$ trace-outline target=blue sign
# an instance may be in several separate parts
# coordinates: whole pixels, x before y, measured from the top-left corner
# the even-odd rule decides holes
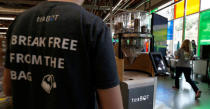
[[[168,22],[167,37],[167,40],[173,40],[173,29],[174,21],[173,20],[171,21]]]

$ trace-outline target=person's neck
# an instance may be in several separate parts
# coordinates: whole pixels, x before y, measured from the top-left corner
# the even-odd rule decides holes
[[[49,0],[47,1],[52,1],[65,2],[71,2],[81,6],[83,4],[76,0]]]

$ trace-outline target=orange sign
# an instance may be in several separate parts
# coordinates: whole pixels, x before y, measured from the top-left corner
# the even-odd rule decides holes
[[[199,12],[200,6],[200,0],[187,0],[186,14],[187,15],[188,15]]]

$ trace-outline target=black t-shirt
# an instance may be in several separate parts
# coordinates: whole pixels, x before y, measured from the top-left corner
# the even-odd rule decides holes
[[[106,25],[102,21],[101,19],[91,14],[81,7],[73,3],[67,2],[44,2],[23,13],[19,16],[16,19],[10,27],[7,36],[8,46],[6,58],[6,63],[5,67],[11,70],[12,89],[14,109],[95,109],[96,93],[96,89],[105,89],[114,87],[120,83],[117,75],[116,66],[110,32]]]

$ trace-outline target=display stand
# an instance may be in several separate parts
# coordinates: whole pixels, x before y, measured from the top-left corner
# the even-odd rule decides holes
[[[155,73],[153,67],[152,61],[149,54],[150,49],[150,45],[151,35],[149,34],[144,34],[136,32],[137,33],[120,33],[115,36],[115,38],[118,38],[119,42],[119,43],[114,46],[115,55],[117,58],[116,57],[117,64],[121,64],[120,65],[117,65],[119,71],[122,71],[122,68],[124,68],[124,70],[138,71],[146,73],[152,76],[153,78],[155,75]],[[147,48],[143,46],[142,48],[142,45],[145,45],[141,43],[145,41],[145,40],[148,41],[149,46],[148,44]],[[126,46],[127,41],[130,41],[131,45],[127,44]],[[122,60],[124,63],[124,65],[122,65]],[[124,67],[119,67],[119,66],[123,66]],[[133,42],[135,43],[131,43],[131,41]],[[128,47],[132,47],[131,49]],[[122,77],[121,75],[120,77]],[[145,52],[146,51],[148,52]]]
[[[150,39],[152,38],[146,36],[146,34],[142,34],[138,33],[119,33],[117,38],[119,39],[119,43],[114,46],[115,53],[118,73],[121,83],[120,85],[122,94],[124,109],[140,109],[138,108],[145,109],[154,109],[155,105],[156,93],[157,83],[157,79],[154,72],[152,61],[150,57],[149,53],[142,52],[138,52],[139,48],[135,53],[137,54],[135,55],[130,54],[126,56],[125,51],[124,52],[122,48],[126,46],[122,44],[127,40],[132,41],[138,41],[146,39]],[[132,49],[135,49],[136,45],[135,44],[131,44]],[[131,62],[129,58],[133,58],[134,57],[135,58],[131,64]]]
[[[156,94],[156,89],[157,79],[154,72],[152,61],[149,54],[151,46],[152,37],[149,31],[150,24],[148,24],[150,19],[149,20],[150,17],[146,15],[146,12],[135,11],[133,12],[128,12],[120,13],[119,15],[115,16],[115,26],[114,24],[115,30],[115,35],[113,36],[114,40],[114,47],[115,57],[117,65],[117,69],[119,77],[121,83],[120,85],[122,94],[124,109],[154,109],[155,100]]]

